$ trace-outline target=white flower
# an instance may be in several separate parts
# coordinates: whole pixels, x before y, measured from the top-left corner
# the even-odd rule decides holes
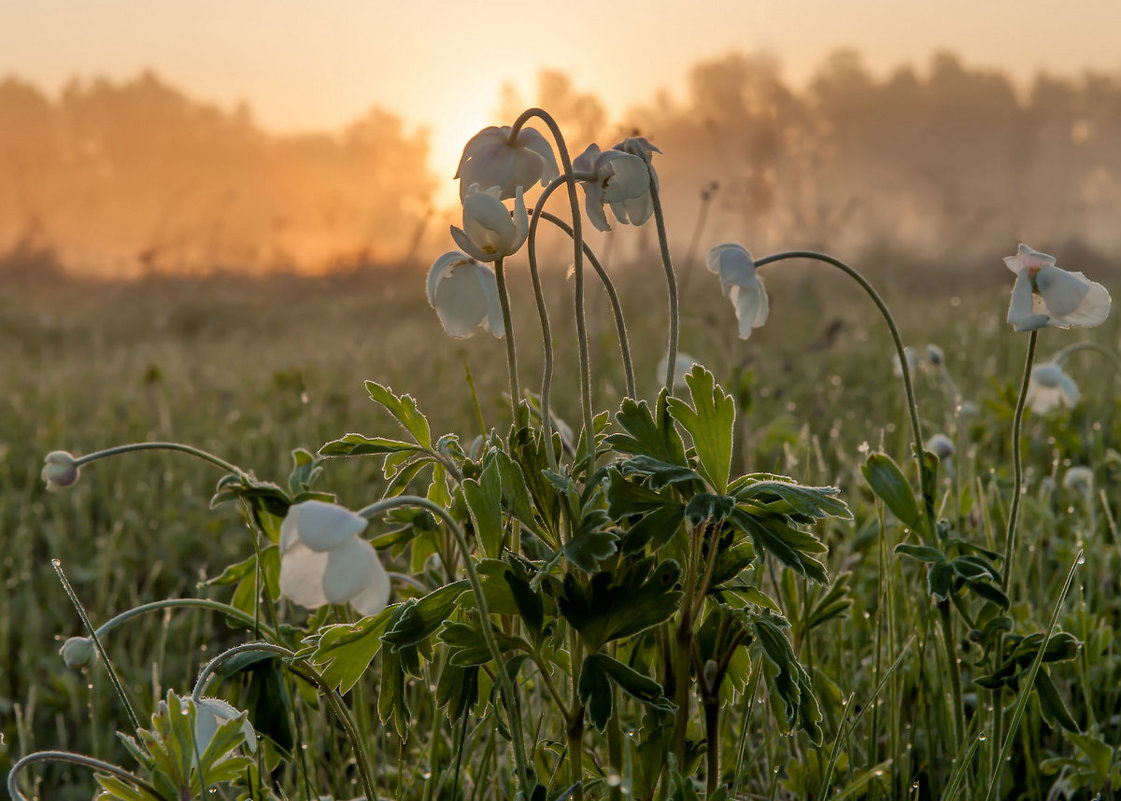
[[[504,336],[504,326],[496,278],[494,270],[459,251],[449,251],[437,259],[430,271],[427,284],[428,301],[435,310],[446,332],[452,337],[461,339],[472,336],[479,326],[500,338]]]
[[[918,364],[918,355],[916,349],[910,346],[904,346],[904,352],[909,374],[914,377]],[[903,377],[903,372],[902,365],[897,351],[892,354],[892,366],[893,374],[897,377]]]
[[[944,461],[953,455],[955,449],[953,443],[949,437],[942,433],[936,433],[927,440],[925,449],[933,453],[942,461]]]
[[[585,194],[585,207],[589,219],[598,230],[606,232],[611,230],[603,210],[605,204],[609,205],[619,223],[638,225],[645,223],[653,213],[653,204],[650,189],[650,172],[645,161],[640,156],[621,151],[620,147],[602,152],[597,145],[591,144],[573,163],[574,172],[595,175],[580,182]]]
[[[482,191],[473,183],[463,201],[463,229],[451,226],[451,235],[462,250],[472,257],[482,262],[492,262],[510,255],[517,251],[526,240],[528,232],[528,218],[521,187],[517,188],[515,195],[515,207],[512,214],[501,201],[498,185]]]
[[[223,699],[208,697],[202,697],[196,705],[195,736],[196,758],[205,754],[219,727],[227,721],[241,718],[241,733],[246,746],[250,752],[254,752],[257,746],[255,731],[243,712],[238,710]],[[180,700],[185,709],[190,700],[185,698]]]
[[[55,451],[48,454],[44,460],[44,465],[41,471],[41,479],[46,483],[48,491],[57,491],[75,484],[79,476],[79,469],[76,465],[76,458],[66,451]]]
[[[685,352],[678,352],[675,360],[674,389],[682,389],[686,387],[685,377],[698,362],[695,358]],[[668,357],[664,355],[657,365],[656,384],[660,386],[664,381],[668,363]]]
[[[1065,472],[1062,482],[1063,487],[1068,491],[1076,491],[1088,496],[1092,492],[1094,483],[1094,474],[1091,468],[1084,466],[1072,466]]]
[[[1035,414],[1044,414],[1059,405],[1072,407],[1077,404],[1080,396],[1079,389],[1071,377],[1056,362],[1046,362],[1034,366],[1029,380],[1027,400]]]
[[[365,616],[374,615],[386,607],[390,592],[390,580],[372,545],[358,536],[369,525],[367,520],[345,508],[334,504],[312,500],[291,506],[282,524],[280,539],[281,565],[279,581],[282,594],[297,604],[312,609],[325,605],[349,603]]]
[[[733,303],[739,323],[739,336],[743,339],[748,339],[753,328],[762,327],[768,316],[769,305],[764,286],[757,276],[754,263],[748,251],[738,244],[722,244],[709,251],[706,262],[709,270],[719,275],[723,292]]]
[[[1012,294],[1007,320],[1018,331],[1030,331],[1049,326],[1068,328],[1072,326],[1093,327],[1101,324],[1108,316],[1112,300],[1108,292],[1101,284],[1088,280],[1082,272],[1068,272],[1055,266],[1055,257],[1035,251],[1021,242],[1017,255],[1003,259],[1009,269],[1017,275]]]
[[[472,185],[486,187],[499,186],[499,199],[513,199],[519,187],[526,191],[539,180],[543,186],[556,178],[558,171],[553,151],[546,139],[536,129],[521,127],[513,145],[509,142],[510,127],[491,126],[476,134],[465,146],[455,177],[460,180],[460,196],[463,201],[469,193]]]

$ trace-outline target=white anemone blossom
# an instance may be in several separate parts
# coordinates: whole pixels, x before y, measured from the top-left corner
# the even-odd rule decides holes
[[[460,339],[472,336],[479,326],[501,339],[505,332],[496,277],[492,268],[459,251],[449,251],[437,259],[430,271],[427,283],[428,301],[436,312],[445,330],[451,337]]]
[[[750,253],[739,244],[730,243],[717,246],[709,251],[706,261],[709,270],[719,275],[724,295],[733,303],[739,323],[739,338],[748,339],[753,328],[761,327],[768,317],[769,305],[764,286],[758,276]]]
[[[339,505],[313,500],[291,506],[282,524],[280,539],[281,564],[279,581],[282,594],[297,604],[312,609],[328,604],[350,604],[365,616],[377,614],[387,605],[390,592],[389,577],[371,544],[357,536],[368,526],[368,521],[359,515]]]
[[[249,752],[255,752],[257,745],[255,732],[245,713],[237,709],[221,698],[201,697],[196,705],[195,736],[196,757],[205,754],[219,727],[228,721],[240,719],[240,730],[243,742]],[[185,697],[181,702],[185,713],[189,701]]]
[[[1003,259],[1006,265],[1017,276],[1013,289],[1007,320],[1018,331],[1029,331],[1051,326],[1061,328],[1098,326],[1107,319],[1111,305],[1111,298],[1104,285],[1088,280],[1082,272],[1069,272],[1055,266],[1056,258],[1036,251],[1021,242],[1017,255]]]
[[[528,191],[538,180],[544,186],[558,176],[557,164],[551,147],[542,134],[532,128],[522,127],[512,144],[510,140],[511,126],[491,126],[481,131],[469,140],[463,151],[455,176],[460,182],[461,201],[466,198],[472,185],[486,187],[499,186],[499,199],[513,199],[519,187]]]
[[[1035,414],[1043,414],[1060,405],[1071,407],[1076,405],[1080,396],[1079,389],[1073,380],[1063,369],[1061,365],[1055,362],[1046,362],[1033,366],[1027,392],[1027,401]]]
[[[521,187],[516,188],[513,214],[500,200],[500,187],[494,186],[484,190],[473,184],[463,201],[463,229],[451,226],[451,234],[457,245],[467,254],[481,262],[493,262],[511,255],[521,247],[528,235],[528,217]]]
[[[619,222],[624,224],[643,225],[653,213],[650,172],[643,157],[622,150],[622,145],[607,151],[602,151],[593,142],[573,163],[573,171],[594,176],[579,182],[585,193],[585,208],[589,219],[598,230],[606,232],[611,230],[603,210],[604,205],[608,205]]]

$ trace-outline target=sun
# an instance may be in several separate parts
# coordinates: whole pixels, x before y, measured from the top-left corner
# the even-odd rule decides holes
[[[459,203],[458,183],[454,178],[463,149],[470,138],[484,128],[493,125],[509,125],[512,121],[498,120],[493,110],[496,105],[497,92],[491,91],[458,98],[454,103],[445,104],[437,121],[430,126],[430,167],[437,180],[437,189],[433,202],[439,207],[456,207]]]

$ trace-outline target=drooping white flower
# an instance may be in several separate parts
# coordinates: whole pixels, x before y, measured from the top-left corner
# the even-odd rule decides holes
[[[297,604],[312,609],[325,605],[349,603],[364,615],[374,615],[386,607],[390,592],[390,580],[372,545],[358,536],[369,525],[366,519],[341,506],[316,500],[310,500],[291,506],[282,524],[280,539],[281,564],[279,581],[282,594]]]
[[[484,190],[473,184],[463,201],[463,229],[451,226],[451,235],[459,247],[470,256],[482,262],[491,262],[510,256],[522,246],[528,236],[528,217],[521,187],[517,187],[513,213],[501,202],[498,185]]]
[[[1013,289],[1007,320],[1018,331],[1030,331],[1049,326],[1061,328],[1098,326],[1107,319],[1111,305],[1111,297],[1102,284],[1088,280],[1082,272],[1069,272],[1055,266],[1055,258],[1036,251],[1021,242],[1017,255],[1004,258],[1005,263],[1017,276]]]
[[[1044,414],[1059,405],[1071,407],[1077,404],[1081,393],[1073,380],[1062,368],[1060,364],[1051,362],[1034,365],[1029,381],[1027,393],[1027,401],[1035,414]]]
[[[739,323],[739,336],[743,339],[748,339],[753,328],[761,327],[768,317],[769,305],[764,286],[757,275],[754,263],[748,251],[739,244],[730,243],[712,247],[707,256],[706,263],[709,270],[719,275],[723,292],[733,303]]]
[[[538,180],[543,186],[558,176],[558,169],[552,149],[547,140],[536,130],[526,127],[521,128],[514,142],[509,141],[511,128],[491,126],[479,132],[465,146],[455,177],[460,180],[460,196],[463,201],[474,184],[483,187],[499,186],[499,200],[513,199],[519,187],[528,191]]]
[[[66,451],[55,451],[48,454],[44,460],[44,465],[41,471],[41,479],[46,483],[48,491],[54,492],[73,485],[77,482],[79,475],[79,469],[76,465],[76,458]]]
[[[505,333],[496,277],[492,268],[473,259],[461,251],[449,251],[437,259],[430,271],[427,283],[428,301],[435,310],[446,332],[452,337],[461,339],[472,336],[479,326],[501,339]]]
[[[637,155],[617,149],[601,151],[597,145],[592,144],[572,162],[574,171],[595,176],[579,182],[585,193],[585,208],[589,219],[598,230],[605,232],[611,230],[603,210],[604,204],[609,205],[617,220],[623,224],[643,225],[653,213],[653,203],[650,191],[650,172],[644,159]]]
[[[242,718],[240,727],[243,741],[250,752],[255,752],[257,745],[255,732],[244,713],[221,698],[202,697],[196,705],[195,736],[196,758],[205,754],[219,727],[228,721]],[[180,700],[184,707],[189,701],[185,698]]]

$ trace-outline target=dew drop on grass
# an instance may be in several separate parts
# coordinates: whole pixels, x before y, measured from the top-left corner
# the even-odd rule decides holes
[[[984,733],[980,733],[978,736],[978,740],[982,742],[986,741],[988,736]]]
[[[621,776],[616,773],[611,773],[606,776],[605,781],[609,787],[619,787],[621,784]]]
[[[61,566],[61,560],[57,558],[52,558],[51,563],[53,567],[57,568]]]
[[[1079,554],[1079,556],[1077,560],[1077,564],[1081,565],[1086,563],[1086,559],[1084,554]]]

